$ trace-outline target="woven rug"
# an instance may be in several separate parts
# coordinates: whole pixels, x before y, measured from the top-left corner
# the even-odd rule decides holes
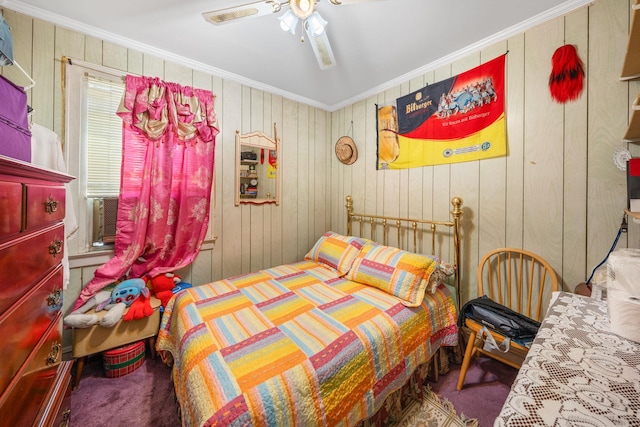
[[[462,414],[458,416],[452,403],[445,399],[441,398],[426,385],[424,388],[424,396],[421,402],[413,402],[405,409],[402,420],[398,423],[392,426],[395,427],[478,427],[478,421],[472,418],[468,418]]]

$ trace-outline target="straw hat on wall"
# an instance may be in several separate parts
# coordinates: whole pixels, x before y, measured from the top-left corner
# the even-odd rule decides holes
[[[335,152],[338,159],[343,163],[347,165],[353,164],[357,159],[358,154],[356,145],[352,138],[348,136],[342,136],[337,140],[335,147]]]

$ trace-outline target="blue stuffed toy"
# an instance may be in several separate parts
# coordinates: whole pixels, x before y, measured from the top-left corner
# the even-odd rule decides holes
[[[143,279],[136,278],[124,280],[116,285],[112,290],[104,289],[100,291],[79,308],[65,317],[64,322],[67,326],[78,328],[87,328],[97,324],[104,327],[111,327],[121,320],[126,309],[130,306],[142,296],[148,298],[150,293]],[[91,309],[95,307],[95,313],[104,310],[109,310],[101,319],[97,314],[85,314]]]

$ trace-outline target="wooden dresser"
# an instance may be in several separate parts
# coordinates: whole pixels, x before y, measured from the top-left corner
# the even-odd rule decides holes
[[[69,424],[70,415],[71,377],[72,361],[62,361],[62,321],[63,271],[61,262],[64,249],[65,184],[73,177],[0,156],[0,412],[0,424],[10,426],[64,426]]]

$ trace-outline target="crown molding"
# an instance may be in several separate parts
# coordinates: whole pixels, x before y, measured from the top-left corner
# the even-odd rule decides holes
[[[423,75],[445,65],[450,64],[456,61],[515,35],[522,33],[533,27],[583,7],[590,6],[596,0],[570,0],[562,4],[543,13],[521,22],[520,23],[450,54],[398,77],[385,83],[337,104],[330,106],[329,111],[335,111],[377,94]]]
[[[140,42],[111,33],[69,18],[40,9],[16,0],[0,0],[0,6],[56,25],[74,31],[94,37],[118,45],[144,53],[150,54],[165,60],[183,65],[189,68],[236,82],[240,84],[264,91],[315,107],[330,111],[328,105],[251,79],[178,55],[166,51]]]
[[[411,80],[487,47],[516,35],[524,32],[528,29],[583,7],[590,6],[596,0],[569,0],[558,6],[526,20],[520,23],[439,59],[400,76],[336,104],[330,105],[289,92],[197,61],[168,52],[140,42],[111,33],[21,2],[17,0],[0,0],[0,6],[46,21],[65,28],[95,37],[128,48],[153,55],[171,62],[179,63],[193,69],[236,82],[240,84],[287,98],[310,106],[319,108],[329,112],[333,112]]]

